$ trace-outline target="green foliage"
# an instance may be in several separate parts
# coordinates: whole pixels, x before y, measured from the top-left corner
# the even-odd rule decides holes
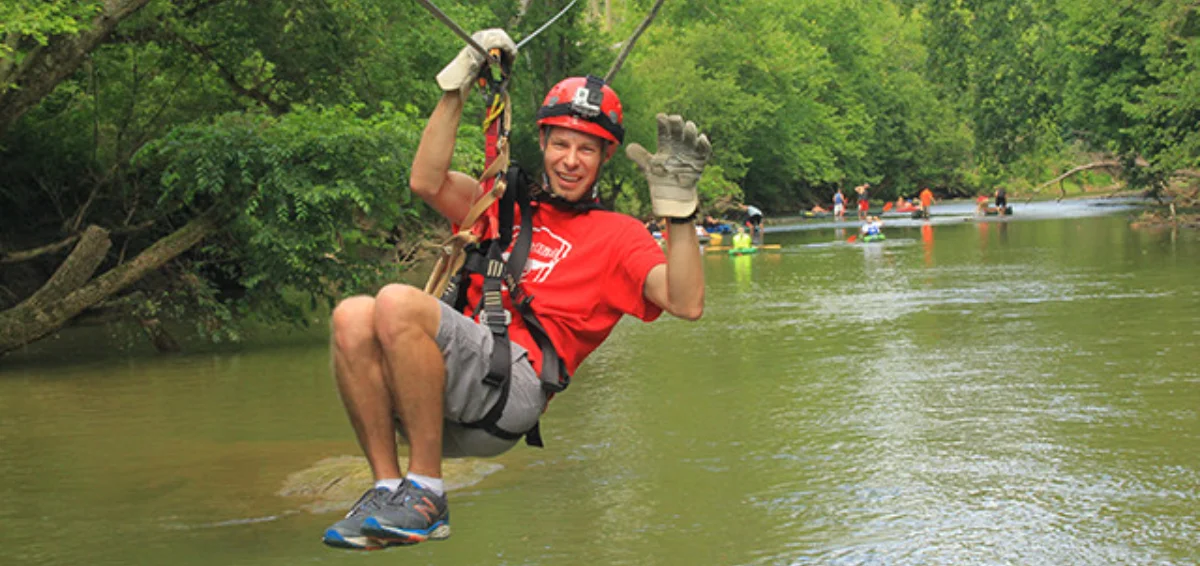
[[[299,322],[310,305],[369,288],[388,274],[379,257],[442,221],[406,192],[407,168],[427,114],[440,94],[432,79],[463,43],[416,2],[295,0],[180,0],[150,3],[120,24],[78,69],[0,137],[0,239],[6,250],[31,248],[67,238],[92,222],[117,233],[104,267],[118,265],[212,206],[225,212],[226,227],[122,297],[146,316],[190,319],[210,338],[237,338],[236,322],[248,316]],[[627,140],[654,148],[656,113],[683,114],[709,135],[715,152],[699,188],[703,208],[731,200],[755,203],[778,215],[829,202],[834,190],[870,181],[876,197],[890,199],[929,186],[943,194],[976,194],[1003,184],[1015,192],[1083,161],[1117,154],[1129,164],[1125,179],[1154,189],[1167,185],[1177,170],[1200,168],[1200,20],[1194,0],[764,0],[749,2],[667,1],[612,83],[624,103]],[[532,171],[541,164],[534,114],[549,86],[568,76],[605,73],[655,0],[614,0],[575,8],[522,50],[512,73],[513,156]],[[10,0],[0,4],[0,96],[29,54],[84,31],[102,3],[82,0]],[[439,2],[439,6],[467,30],[502,26],[520,40],[567,4],[566,0]],[[620,155],[603,168],[600,191],[603,201],[637,216],[651,212],[644,178]],[[481,103],[473,95],[459,133],[454,168],[476,175],[482,168]],[[22,277],[0,271],[7,305],[52,273],[62,256],[49,256],[21,265]],[[1108,185],[1099,172],[1080,183]]]
[[[289,303],[282,289],[295,289],[305,294],[305,299],[331,297],[331,284],[342,292],[362,292],[377,282],[378,265],[360,260],[370,248],[386,248],[391,229],[415,215],[406,186],[408,164],[419,139],[416,121],[411,115],[386,109],[367,118],[359,118],[354,107],[314,108],[298,107],[280,118],[244,113],[225,114],[210,123],[185,125],[140,151],[135,166],[160,172],[162,190],[158,205],[167,209],[222,208],[232,219],[224,237],[200,250],[200,266],[238,266],[233,282],[245,292],[244,299],[257,307],[255,314],[294,319],[299,309]]]
[[[57,35],[74,35],[80,32],[91,18],[100,12],[102,4],[95,0],[6,0],[0,4],[0,38],[5,40],[0,42],[0,70],[9,64],[20,65],[29,50],[47,45],[50,38]],[[0,93],[11,85],[0,82]]]

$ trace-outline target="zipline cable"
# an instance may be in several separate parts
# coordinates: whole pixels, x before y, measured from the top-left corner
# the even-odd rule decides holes
[[[470,46],[478,51],[493,64],[499,65],[499,59],[488,53],[486,49],[477,42],[461,27],[429,0],[416,0],[421,4],[435,17],[447,26]]]
[[[543,31],[558,20],[578,2],[578,0],[572,0],[569,4],[553,17],[533,32],[525,37],[519,42],[516,45],[518,50]]]

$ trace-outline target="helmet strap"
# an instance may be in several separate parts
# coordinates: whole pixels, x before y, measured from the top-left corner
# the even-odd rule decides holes
[[[532,193],[533,200],[549,204],[560,210],[569,212],[582,213],[592,210],[604,210],[597,197],[596,183],[592,182],[592,199],[581,199],[577,201],[571,201],[554,192],[551,187],[547,173],[543,172],[541,185],[534,185]]]

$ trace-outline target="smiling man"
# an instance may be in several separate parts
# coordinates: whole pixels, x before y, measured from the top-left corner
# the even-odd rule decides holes
[[[531,444],[540,445],[536,424],[547,403],[625,314],[651,322],[664,311],[688,320],[700,319],[704,303],[703,271],[693,220],[697,206],[696,185],[712,150],[706,137],[679,116],[658,115],[658,152],[653,154],[633,143],[626,150],[648,179],[655,216],[671,218],[666,254],[635,218],[599,209],[595,186],[600,170],[623,141],[623,111],[616,93],[599,79],[573,77],[552,87],[538,113],[539,139],[543,154],[543,181],[528,188],[534,200],[513,232],[527,236],[523,268],[512,268],[515,243],[501,261],[498,251],[477,274],[521,270],[489,291],[482,277],[467,278],[462,312],[410,285],[387,285],[374,296],[351,297],[339,303],[332,315],[332,345],[335,377],[347,414],[376,481],[344,518],[325,531],[324,543],[341,548],[368,549],[449,537],[448,503],[440,475],[444,457],[488,457],[508,451],[524,435]],[[453,223],[460,224],[483,192],[475,178],[449,169],[465,97],[479,73],[484,58],[466,47],[437,77],[444,93],[429,119],[413,161],[410,190]],[[486,30],[473,36],[482,46],[516,56],[514,43],[503,30]],[[409,467],[403,475],[397,459],[396,433],[409,443]]]

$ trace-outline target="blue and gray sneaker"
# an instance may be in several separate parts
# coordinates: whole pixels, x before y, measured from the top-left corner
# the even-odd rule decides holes
[[[447,499],[445,495],[439,495],[411,481],[405,481],[399,489],[390,495],[381,508],[373,512],[363,521],[361,529],[366,536],[388,544],[413,544],[429,540],[442,540],[450,537],[450,529]]]
[[[390,544],[386,542],[378,540],[362,532],[363,521],[382,508],[393,492],[385,488],[379,487],[374,487],[363,494],[343,519],[330,526],[324,533],[322,541],[326,544],[333,547],[360,550],[379,550]]]

